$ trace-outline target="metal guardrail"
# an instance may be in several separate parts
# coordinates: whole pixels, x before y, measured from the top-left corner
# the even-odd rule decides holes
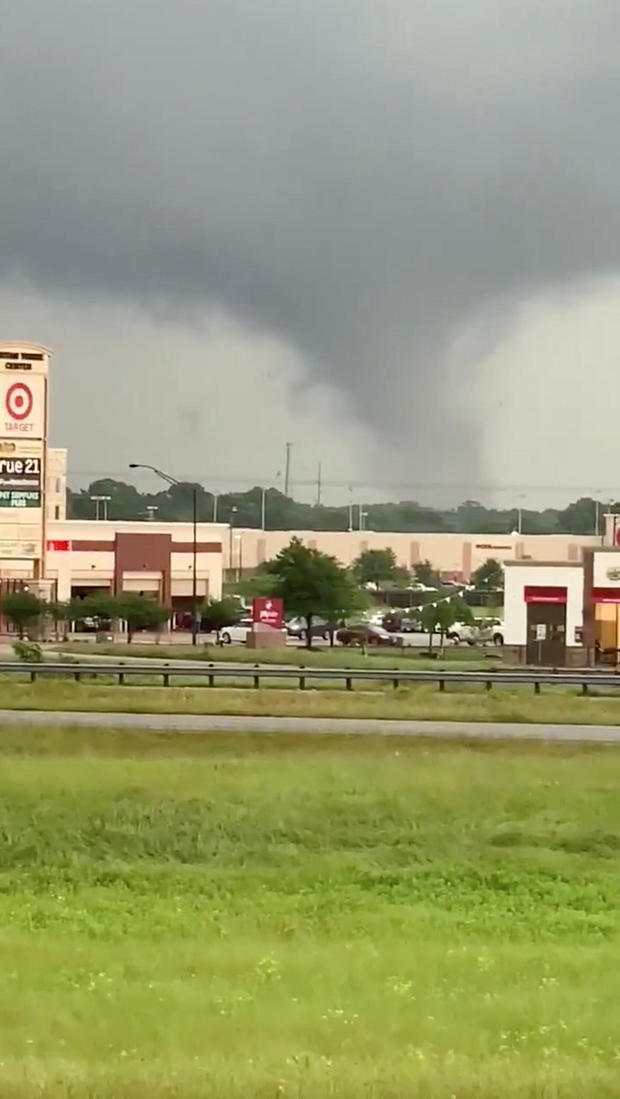
[[[32,683],[39,679],[56,677],[71,678],[78,682],[90,678],[116,678],[120,686],[133,679],[161,679],[162,686],[169,686],[173,680],[200,680],[210,687],[227,680],[248,679],[254,688],[259,688],[262,681],[273,680],[297,681],[298,689],[305,689],[309,681],[342,682],[347,690],[353,690],[353,683],[378,682],[391,684],[394,688],[421,683],[436,683],[440,691],[444,691],[447,684],[482,684],[489,691],[493,686],[514,685],[532,685],[538,695],[543,685],[580,687],[582,695],[587,695],[590,687],[606,687],[620,689],[620,674],[615,672],[601,672],[590,669],[578,671],[541,670],[469,671],[378,669],[326,668],[213,663],[207,664],[196,662],[196,666],[180,666],[150,659],[144,663],[102,662],[92,663],[82,662],[76,663],[46,662],[31,665],[14,662],[0,662],[0,675],[27,674]]]

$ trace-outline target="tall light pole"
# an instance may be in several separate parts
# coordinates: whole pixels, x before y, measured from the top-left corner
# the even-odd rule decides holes
[[[192,645],[197,645],[198,625],[197,586],[197,485],[192,485],[192,528],[193,532],[192,543]],[[171,485],[179,486],[182,482],[152,465],[141,463],[129,463],[129,469],[147,469]]]
[[[233,536],[234,518],[237,512],[237,506],[232,505],[229,522],[229,552],[228,556],[229,560],[228,562],[229,568],[229,579],[234,581],[233,562]]]

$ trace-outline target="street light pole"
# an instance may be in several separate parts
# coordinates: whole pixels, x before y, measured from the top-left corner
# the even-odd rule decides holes
[[[197,646],[198,624],[197,589],[197,486],[193,484],[192,489],[192,645]],[[179,480],[151,465],[142,463],[129,463],[129,469],[145,469],[152,472],[170,485],[180,486],[182,484]]]
[[[233,536],[234,518],[237,511],[237,507],[232,505],[229,521],[229,543],[228,564],[229,580],[234,581],[233,551]]]

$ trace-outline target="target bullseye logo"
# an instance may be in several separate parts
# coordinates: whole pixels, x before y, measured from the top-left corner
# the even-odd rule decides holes
[[[22,382],[17,382],[11,385],[7,391],[5,399],[5,406],[8,414],[13,420],[23,421],[30,415],[33,405],[33,397],[32,392],[28,385]]]

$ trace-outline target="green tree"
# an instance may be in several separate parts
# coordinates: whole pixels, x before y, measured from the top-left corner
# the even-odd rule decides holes
[[[215,632],[218,640],[220,631],[226,627],[234,624],[237,620],[239,616],[239,604],[233,599],[225,599],[219,600],[211,600],[204,604],[201,615],[203,624],[209,632]]]
[[[20,639],[23,639],[26,629],[33,626],[37,623],[45,609],[45,604],[33,593],[24,589],[5,593],[1,598],[0,605],[3,617],[14,627],[18,630]]]
[[[417,581],[427,586],[435,587],[439,586],[440,581],[438,572],[433,567],[428,559],[416,564],[413,570]]]
[[[444,637],[456,622],[463,619],[459,617],[459,608],[450,600],[443,600],[435,604],[430,603],[423,607],[421,613],[421,619],[423,627],[429,634],[429,652],[432,651],[434,633],[438,633],[440,637],[440,645],[443,646]]]
[[[399,570],[394,552],[390,547],[375,549],[369,549],[362,552],[354,562],[352,566],[353,572],[358,582],[362,585],[372,584],[377,592],[383,587],[391,583],[396,583],[399,578]]]
[[[477,590],[503,589],[504,585],[504,574],[502,565],[497,559],[489,558],[474,571],[471,578],[474,585]]]
[[[130,644],[135,631],[140,629],[157,630],[170,618],[170,610],[162,605],[147,597],[131,594],[120,595],[115,601],[116,607],[116,616],[124,620],[127,625],[127,640]]]
[[[88,619],[93,619],[98,629],[108,628],[111,622],[119,616],[117,598],[108,591],[104,590],[90,594],[83,598],[72,598],[67,610],[68,621],[79,622]]]
[[[583,497],[569,505],[558,513],[558,524],[561,530],[573,534],[594,534],[597,524],[597,512],[607,510],[591,498]]]
[[[309,649],[312,644],[312,623],[314,618],[321,617],[332,623],[344,618],[360,605],[360,596],[352,574],[333,557],[306,546],[296,537],[271,561],[266,564],[267,571],[274,579],[272,594],[283,599],[287,614],[303,618],[306,623],[306,644]]]

